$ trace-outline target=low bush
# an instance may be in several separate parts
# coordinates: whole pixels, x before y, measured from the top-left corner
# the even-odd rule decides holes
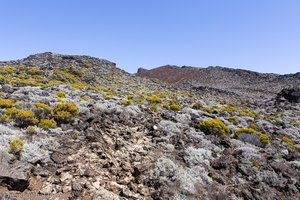
[[[29,74],[35,75],[39,75],[38,74],[40,75],[43,74],[44,71],[36,67],[33,67],[29,69]]]
[[[35,127],[33,126],[28,126],[26,130],[26,134],[34,135],[37,134],[37,131]]]
[[[147,97],[146,100],[151,103],[162,103],[162,100],[157,96],[155,95],[151,97]]]
[[[69,123],[74,121],[79,112],[78,106],[74,103],[59,103],[61,104],[57,104],[53,109],[54,114],[54,118],[57,122],[62,123]]]
[[[156,111],[158,110],[158,106],[156,105],[152,105],[150,108],[151,110]]]
[[[259,128],[257,124],[253,123],[251,123],[248,128],[255,129],[253,130],[259,131]]]
[[[238,111],[239,115],[244,116],[252,117],[255,118],[260,119],[260,115],[253,111],[244,110],[240,110]]]
[[[24,146],[25,142],[22,140],[18,138],[14,139],[12,139],[9,144],[9,147],[8,152],[14,154],[16,154],[22,152],[24,150]]]
[[[57,95],[57,97],[62,98],[66,98],[66,93],[61,91],[60,91],[56,93]]]
[[[56,121],[53,119],[41,119],[39,125],[41,127],[44,129],[46,129],[55,128],[57,125]]]
[[[27,127],[32,125],[36,125],[38,123],[38,119],[37,119],[32,111],[22,110],[18,110],[15,116],[15,121],[17,125],[17,126],[22,127]]]
[[[234,106],[230,105],[228,105],[222,108],[221,109],[221,110],[229,113],[236,112],[239,110]]]
[[[130,105],[132,102],[132,100],[124,100],[126,101],[122,101],[121,104],[121,105],[126,106]]]
[[[201,110],[199,109],[203,108],[203,104],[200,102],[195,103],[192,107],[192,108],[196,110]]]
[[[86,101],[90,100],[90,97],[88,96],[84,96],[80,98],[82,99],[80,100]]]
[[[234,123],[236,125],[240,123],[240,122],[235,116],[231,116],[227,118],[228,121]]]
[[[214,110],[211,108],[207,107],[203,107],[202,109],[201,107],[201,110],[206,112],[210,114],[212,114]]]
[[[128,100],[133,100],[134,96],[133,94],[128,94],[127,97]]]
[[[11,99],[4,99],[0,98],[0,108],[11,108],[13,105],[15,101]]]
[[[205,121],[204,121],[199,124],[199,127],[201,131],[202,131],[206,134],[212,134],[216,135],[221,136],[223,137],[228,135],[230,131],[229,127],[226,126],[221,120],[215,119],[210,119]]]
[[[178,111],[182,110],[181,106],[178,104],[173,103],[170,105],[170,109],[174,111]]]
[[[13,108],[9,108],[5,110],[4,116],[7,121],[15,121],[16,125],[17,126],[23,128],[30,126],[33,126],[37,124],[38,123],[38,119],[37,119],[32,111],[28,110],[24,110]]]
[[[295,146],[298,152],[300,153],[300,144]]]
[[[289,137],[285,136],[282,138],[283,141],[287,143],[290,147],[293,147],[294,145],[294,143]]]
[[[49,106],[48,105],[43,103],[38,102],[34,104],[36,108],[33,109],[33,111],[38,119],[47,119],[52,117],[53,113],[53,109]]]
[[[239,128],[241,129],[237,129],[234,134],[234,138],[239,139],[239,140],[253,144],[257,146],[261,146],[261,147],[265,145],[269,144],[269,138],[267,135],[260,132],[251,128]]]

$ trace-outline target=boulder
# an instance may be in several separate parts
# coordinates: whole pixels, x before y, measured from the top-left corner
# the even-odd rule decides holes
[[[29,184],[29,176],[31,169],[31,165],[27,163],[19,161],[12,155],[4,151],[0,151],[0,186],[6,187],[10,190],[24,191],[28,186]]]
[[[281,90],[281,92],[277,94],[277,101],[281,101],[279,100],[283,98],[286,99],[288,102],[293,103],[300,103],[300,88],[289,88]]]

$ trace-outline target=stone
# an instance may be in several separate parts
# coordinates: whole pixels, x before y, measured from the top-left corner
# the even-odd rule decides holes
[[[288,101],[288,102],[293,103],[300,103],[300,88],[296,88],[296,87],[294,88],[288,88],[281,90],[281,92],[277,94],[277,102],[279,102],[281,98],[282,97]]]
[[[4,151],[0,151],[0,186],[2,186],[6,187],[11,190],[24,191],[29,185],[30,172],[32,167],[30,164],[17,160],[16,160],[14,156]]]
[[[52,194],[53,189],[54,189],[53,185],[51,185],[51,184],[46,182],[42,189],[39,191],[39,193],[47,195],[48,194]]]
[[[9,93],[13,93],[14,91],[14,87],[8,84],[4,84],[2,87],[2,92]]]
[[[93,200],[99,200],[103,199],[104,200],[104,199],[115,200],[121,200],[119,196],[112,192],[105,189],[106,188],[100,187],[93,196],[92,199]]]
[[[72,175],[67,172],[63,173],[61,175],[60,181],[65,182],[63,181],[70,180],[74,177]]]
[[[83,187],[82,184],[76,181],[73,181],[72,184],[72,190],[77,191],[82,191]]]
[[[100,183],[101,182],[97,181],[92,184],[95,189],[99,189],[100,187]]]

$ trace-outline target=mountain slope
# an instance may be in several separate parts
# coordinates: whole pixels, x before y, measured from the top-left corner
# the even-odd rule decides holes
[[[202,68],[188,67],[168,66],[168,65],[149,70],[142,69],[138,70],[137,75],[143,77],[154,78],[171,83],[178,85],[199,87],[200,86],[210,87],[220,89],[243,92],[246,91],[256,91],[276,93],[282,89],[286,87],[298,86],[300,83],[300,73],[287,75],[283,75],[263,73],[259,73],[246,70],[225,68],[221,67],[214,67]]]
[[[42,53],[18,61],[0,62],[0,191],[25,196],[34,193],[44,199],[48,198],[85,200],[111,199],[118,200],[141,199],[158,200],[171,199],[180,200],[211,199],[300,199],[300,118],[299,90],[285,91],[278,102],[270,98],[237,95],[218,89],[211,93],[205,88],[199,92],[185,88],[180,89],[175,85],[129,74],[120,69],[113,62],[86,56],[72,56],[49,53]],[[221,80],[229,87],[235,86],[225,78],[235,73],[242,84],[252,82],[239,78],[245,76],[253,78],[265,76],[269,79],[281,79],[278,75],[264,75],[241,71],[241,76],[235,70],[211,69],[221,79],[215,83],[221,87]],[[174,73],[173,77],[164,75],[172,80],[180,79]],[[288,82],[294,79],[294,74],[283,80]],[[208,76],[206,82],[214,83],[213,78]],[[290,96],[290,102],[285,100],[284,96]],[[248,95],[246,90],[240,91]],[[187,69],[186,76],[191,71]]]

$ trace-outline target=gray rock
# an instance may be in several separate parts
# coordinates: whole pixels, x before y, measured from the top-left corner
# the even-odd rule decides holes
[[[83,187],[82,184],[76,181],[73,181],[72,184],[72,190],[77,191],[82,191]]]
[[[106,188],[100,187],[96,192],[92,198],[92,200],[103,200],[107,199],[108,200],[121,200],[121,198],[119,196],[112,192],[105,189]]]
[[[300,172],[300,161],[291,161],[289,162],[291,166],[297,170],[299,170]]]
[[[256,146],[260,147],[264,147],[265,145],[266,144],[262,143],[259,135],[255,133],[250,133],[252,134],[246,133],[240,133],[238,137],[238,140],[240,140],[244,142],[247,142]]]
[[[3,91],[1,92],[9,93],[13,93],[15,89],[14,88],[14,87],[8,84],[4,84],[6,85],[3,85],[1,90]]]
[[[8,188],[14,190],[23,191],[28,187],[29,183],[29,177],[32,166],[24,162],[15,159],[15,157],[3,151],[0,151],[0,185]]]
[[[257,149],[250,147],[249,147],[245,146],[247,147],[242,147],[235,149],[235,153],[240,160],[246,160],[248,161],[260,159],[261,157]]]

